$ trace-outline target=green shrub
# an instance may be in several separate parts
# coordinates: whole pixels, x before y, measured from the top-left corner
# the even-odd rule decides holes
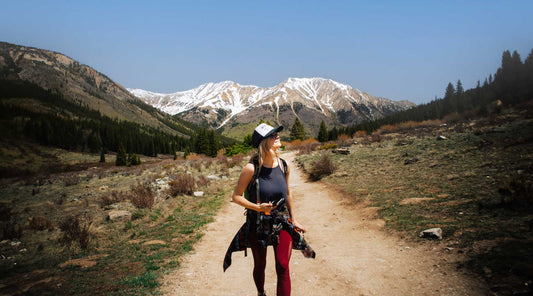
[[[328,143],[330,144],[326,144],[318,147],[317,149],[320,150],[324,150],[335,149],[337,148],[337,144],[335,143]]]

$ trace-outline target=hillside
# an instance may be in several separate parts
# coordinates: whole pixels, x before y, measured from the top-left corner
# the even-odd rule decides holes
[[[428,245],[440,253],[433,259],[437,262],[450,254],[463,257],[463,261],[457,262],[456,269],[466,268],[476,272],[485,279],[493,295],[532,295],[533,258],[533,102],[529,101],[512,108],[505,108],[500,114],[463,120],[436,121],[421,123],[414,123],[379,129],[371,135],[354,137],[349,147],[351,154],[345,155],[327,153],[336,168],[335,172],[321,180],[345,195],[347,208],[350,204],[364,206],[362,211],[374,218],[379,218],[389,231],[399,234],[407,242]],[[314,172],[323,152],[300,156],[299,160],[307,172]],[[431,240],[419,238],[419,233],[424,230],[437,227],[442,229],[442,240]],[[440,261],[437,267],[450,262]]]
[[[11,86],[16,85],[32,85],[52,94],[57,95],[68,101],[97,112],[104,116],[121,121],[128,121],[158,129],[171,134],[191,134],[189,129],[182,121],[178,121],[168,115],[148,106],[129,93],[126,89],[103,74],[88,66],[80,63],[62,54],[46,50],[0,42],[0,79]],[[37,97],[28,97],[24,98],[18,97],[17,100],[11,100],[8,104],[22,105],[41,112],[53,113],[63,110],[64,106],[54,106],[54,100],[46,104]],[[5,104],[7,98],[5,87],[0,94]],[[84,114],[75,114],[81,118]]]

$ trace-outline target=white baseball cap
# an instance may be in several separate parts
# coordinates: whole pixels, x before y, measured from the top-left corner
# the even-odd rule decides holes
[[[257,148],[263,139],[264,139],[275,133],[279,132],[283,130],[283,126],[279,126],[275,128],[267,124],[263,123],[260,124],[260,125],[256,127],[252,135],[252,143],[254,148]]]

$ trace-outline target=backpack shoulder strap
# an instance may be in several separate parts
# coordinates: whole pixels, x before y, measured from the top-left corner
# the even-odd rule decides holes
[[[259,174],[261,171],[261,167],[259,167],[259,157],[255,156],[250,159],[250,163],[254,165],[254,174],[252,178],[246,187],[246,189],[244,192],[246,199],[250,200],[252,202],[258,202],[260,201],[259,190]],[[251,200],[250,199],[250,195],[253,188],[255,184],[255,201]]]
[[[279,163],[281,167],[281,169],[285,176],[286,176],[287,172],[287,168],[288,168],[286,161],[283,158],[279,158],[279,160],[282,160]]]
[[[253,157],[253,158],[249,160],[251,161],[248,163],[252,163],[254,166],[254,173],[252,178],[247,187],[249,189],[254,183],[258,177],[259,175],[260,169],[259,165],[259,161],[257,157]]]

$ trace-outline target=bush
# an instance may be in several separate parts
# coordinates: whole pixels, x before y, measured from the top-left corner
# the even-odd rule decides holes
[[[141,160],[139,156],[137,154],[133,153],[128,155],[128,161],[127,165],[129,166],[130,165],[136,166],[134,165],[139,165],[141,164]]]
[[[326,144],[318,147],[317,149],[320,150],[324,150],[335,149],[337,148],[337,144],[335,143],[328,143],[330,144]]]
[[[323,153],[320,159],[312,163],[311,166],[309,173],[310,175],[310,179],[314,181],[317,181],[328,175],[332,174],[335,170],[335,166],[327,153]]]
[[[351,137],[345,134],[342,134],[338,136],[337,141],[337,145],[340,147],[348,147],[352,145],[353,141]]]
[[[22,229],[20,226],[13,222],[17,218],[12,215],[11,208],[6,206],[5,204],[0,204],[0,240],[11,239],[9,240],[16,239],[20,239],[22,235]]]
[[[355,133],[354,137],[361,138],[361,137],[365,137],[367,136],[367,132],[363,130],[359,130]]]
[[[151,208],[155,203],[155,195],[151,186],[150,183],[139,183],[131,187],[132,194],[130,196],[130,200],[136,208]]]
[[[242,163],[244,159],[244,155],[240,153],[232,157],[229,163],[229,167],[233,167]]]
[[[388,124],[380,127],[377,131],[377,133],[382,134],[393,133],[397,132],[397,127],[393,125]]]
[[[319,143],[316,139],[310,138],[312,139],[307,139],[303,141],[302,141],[298,139],[293,141],[286,146],[290,150],[298,150],[298,155],[307,154],[311,153],[311,152],[316,150],[319,145],[320,147],[320,141]]]
[[[73,186],[78,184],[80,180],[80,179],[75,172],[74,174],[67,174],[64,176],[62,178],[65,184],[65,186]]]
[[[49,230],[53,230],[54,227],[51,222],[47,219],[43,217],[31,217],[29,220],[29,225],[30,229],[37,230],[43,230],[47,229]]]
[[[211,180],[207,177],[203,175],[199,175],[197,179],[196,184],[197,187],[201,187],[208,186],[210,184]]]
[[[513,174],[506,183],[506,186],[498,190],[503,199],[502,200],[502,205],[507,206],[513,208],[517,210],[523,210],[527,211],[533,207],[533,182],[527,178],[524,174]]]
[[[90,243],[92,235],[89,231],[89,229],[91,222],[89,218],[83,220],[78,216],[68,216],[67,219],[60,223],[59,227],[63,233],[59,239],[59,242],[65,245],[70,246],[74,242],[78,243],[79,247],[83,249],[87,249]]]
[[[99,203],[100,207],[104,207],[113,204],[126,200],[126,198],[125,193],[114,190],[109,193],[109,194],[102,196],[102,197]]]
[[[175,176],[173,181],[169,182],[170,189],[169,190],[170,195],[175,196],[182,194],[192,195],[196,187],[196,183],[195,179],[192,175],[188,174],[183,174]]]

